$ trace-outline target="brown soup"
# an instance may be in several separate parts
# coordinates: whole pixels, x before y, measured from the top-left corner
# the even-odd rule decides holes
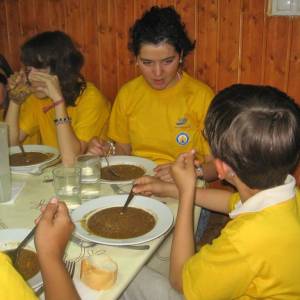
[[[125,239],[137,237],[147,233],[154,228],[156,222],[154,216],[142,209],[137,208],[133,207],[128,207],[124,213],[121,213],[122,207],[112,207],[110,208],[104,209],[97,212],[90,217],[87,222],[87,229],[92,233],[98,236],[115,239]]]
[[[26,249],[21,249],[19,255],[15,268],[22,276],[25,280],[28,280],[37,274],[40,270],[37,255],[36,253],[30,250]],[[9,256],[12,254],[12,250],[8,250],[4,252]]]
[[[53,156],[53,154],[51,153],[30,152],[29,152],[26,152],[26,154],[20,153],[11,154],[9,160],[10,158],[10,166],[25,166],[37,164],[41,163],[47,160]]]
[[[144,175],[146,171],[142,168],[134,165],[118,164],[120,165],[110,165],[109,167],[105,167],[101,168],[101,178],[105,180],[115,181],[132,180],[140,177]],[[119,176],[117,176],[109,170],[112,169]]]

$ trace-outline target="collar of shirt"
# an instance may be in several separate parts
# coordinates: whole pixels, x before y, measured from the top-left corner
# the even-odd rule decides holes
[[[263,210],[264,208],[272,206],[278,204],[294,197],[295,197],[295,188],[296,182],[294,176],[288,175],[283,185],[261,191],[256,194],[243,203],[240,201],[236,203],[235,208],[228,214],[232,219],[243,213],[256,212]]]

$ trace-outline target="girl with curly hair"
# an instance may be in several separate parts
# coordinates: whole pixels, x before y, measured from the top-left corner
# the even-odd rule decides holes
[[[80,72],[84,62],[83,56],[68,35],[59,31],[51,31],[38,34],[24,43],[21,48],[21,60],[25,68],[9,78],[9,90],[10,102],[5,122],[9,124],[9,133],[10,145],[17,145],[27,137],[39,132],[42,144],[60,148],[63,164],[68,165],[73,165],[76,156],[86,151],[88,141],[94,136],[101,133],[109,117],[110,107],[109,103],[97,88],[91,82],[86,82]]]

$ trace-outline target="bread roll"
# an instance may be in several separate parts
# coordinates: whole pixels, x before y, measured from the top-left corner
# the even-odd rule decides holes
[[[99,291],[102,290],[106,290],[112,287],[115,282],[117,278],[117,274],[118,266],[109,256],[101,254],[103,255],[98,255],[91,256],[84,258],[81,262],[81,266],[80,277],[81,281],[91,288]]]

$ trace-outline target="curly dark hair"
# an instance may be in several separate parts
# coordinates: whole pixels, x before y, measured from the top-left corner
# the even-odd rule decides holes
[[[273,87],[242,84],[237,84],[229,87],[218,93],[212,101],[208,110],[205,122],[205,133],[214,156],[227,163],[244,183],[251,188],[262,189],[269,188],[283,184],[287,175],[294,170],[298,162],[300,153],[300,108],[289,96]]]
[[[148,43],[154,44],[158,44],[162,42],[166,42],[174,47],[177,53],[182,54],[183,58],[191,51],[195,48],[195,41],[193,42],[189,39],[184,25],[181,21],[181,17],[172,6],[161,8],[157,6],[152,6],[150,10],[146,11],[142,17],[136,21],[130,29],[130,41],[128,47],[134,54],[136,56],[139,54],[141,46]]]
[[[21,61],[26,66],[31,66],[37,68],[37,69],[50,67],[50,73],[58,76],[63,96],[66,102],[67,106],[74,106],[77,97],[82,93],[86,86],[85,78],[79,73],[84,63],[84,58],[80,51],[75,46],[71,38],[63,32],[59,31],[46,31],[38,34],[31,38],[22,45],[21,50]]]

